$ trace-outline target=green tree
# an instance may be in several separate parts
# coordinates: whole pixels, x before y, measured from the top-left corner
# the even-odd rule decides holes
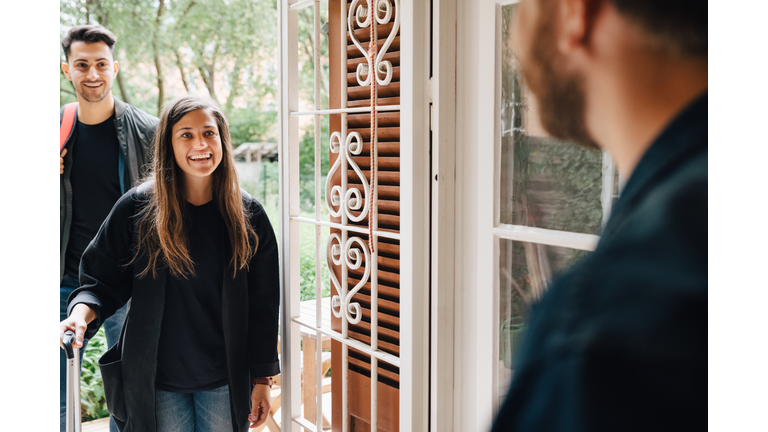
[[[158,114],[163,104],[180,95],[189,92],[211,97],[220,104],[230,120],[234,145],[249,141],[277,142],[276,106],[277,74],[276,1],[236,0],[115,0],[62,0],[61,5],[62,34],[76,24],[102,24],[118,36],[115,55],[121,66],[113,91],[116,96],[150,113]],[[75,100],[74,89],[63,77],[60,86],[60,104]]]

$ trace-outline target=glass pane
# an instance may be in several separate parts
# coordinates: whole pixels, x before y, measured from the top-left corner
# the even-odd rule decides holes
[[[299,148],[299,186],[300,216],[305,218],[316,219],[315,210],[315,188],[316,184],[315,179],[315,150],[316,146],[315,137],[315,116],[302,116],[299,120],[300,129]],[[318,201],[320,213],[318,220],[329,221],[330,217],[325,201],[326,180],[330,167],[329,157],[330,151],[327,131],[328,127],[328,115],[319,117],[321,126],[319,147],[320,151],[320,196]]]
[[[514,360],[519,352],[520,343],[525,332],[530,305],[541,297],[556,276],[570,267],[589,252],[585,251],[503,239],[499,239],[499,323],[499,345],[498,372],[499,405],[504,401],[512,377]]]
[[[321,285],[321,326],[327,328],[331,328],[332,315],[330,297],[337,292],[331,286],[331,276],[326,261],[326,245],[330,237],[330,228],[321,226],[319,239],[320,249],[318,254],[316,247],[317,233],[315,224],[301,223],[299,228],[300,248],[300,266],[298,270],[299,285],[300,315],[301,320],[313,326],[317,325],[317,264],[320,264],[319,280]],[[302,326],[300,335],[301,341],[301,416],[312,424],[316,424],[318,418],[317,399],[320,394],[322,398],[323,425],[329,426],[331,421],[332,402],[331,385],[332,381],[331,364],[331,340],[329,336],[320,334],[309,328]],[[321,344],[321,359],[317,358],[318,344]],[[316,368],[318,364],[323,365],[319,376]],[[319,380],[322,385],[321,392],[316,388]]]
[[[601,202],[603,159],[600,150],[589,150],[574,144],[553,139],[542,128],[535,100],[527,90],[517,69],[511,43],[512,16],[516,5],[510,5],[502,7],[502,45],[501,132],[500,215],[500,223],[593,234],[597,232],[602,222],[603,210]]]
[[[311,110],[315,109],[315,82],[314,75],[315,71],[314,44],[315,40],[314,15],[314,7],[309,7],[298,10],[298,65],[299,69],[298,82],[300,111]],[[317,105],[317,109],[328,109],[329,52],[328,38],[321,26],[319,43],[319,59],[320,67],[319,74],[321,86],[320,91],[320,99]],[[320,24],[328,23],[328,1],[321,1],[319,5]]]
[[[268,156],[261,157],[257,154],[262,148],[254,148],[249,154],[245,153],[241,158],[237,158],[235,164],[238,175],[238,179],[241,187],[260,202],[265,209],[276,234],[279,233],[279,163],[276,157],[272,158]]]

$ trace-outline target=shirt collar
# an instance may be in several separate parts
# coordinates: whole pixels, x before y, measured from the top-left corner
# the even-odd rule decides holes
[[[708,143],[708,93],[704,92],[693,100],[674,117],[641,158],[634,171],[622,189],[621,195],[612,212],[615,215],[625,206],[639,196],[648,186],[652,185],[655,178],[679,164],[679,160],[694,152],[707,149]]]

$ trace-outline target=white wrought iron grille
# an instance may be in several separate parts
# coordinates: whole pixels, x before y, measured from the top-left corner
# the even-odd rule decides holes
[[[300,354],[298,336],[300,327],[342,343],[342,370],[332,370],[332,379],[342,382],[342,416],[331,421],[341,423],[341,431],[349,432],[349,348],[370,355],[371,431],[377,431],[379,361],[400,368],[400,356],[379,349],[378,316],[379,256],[378,245],[379,237],[400,241],[400,233],[378,228],[379,189],[377,113],[384,111],[400,111],[400,105],[378,105],[377,88],[392,82],[394,67],[385,57],[401,26],[399,0],[353,0],[347,9],[348,0],[328,0],[341,2],[339,49],[342,71],[340,79],[341,109],[321,109],[320,0],[281,0],[281,41],[280,45],[281,57],[281,134],[283,145],[281,156],[282,234],[284,287],[283,294],[283,390],[289,393],[282,398],[283,426],[295,431],[297,426],[312,431],[328,430],[330,426],[323,426],[323,343],[315,343],[316,383],[302,382],[298,375]],[[308,111],[298,110],[297,12],[302,8],[314,8],[314,108]],[[298,118],[313,116],[315,125],[314,218],[303,217],[299,211]],[[299,235],[299,224],[313,224],[315,231],[315,306],[314,321],[301,315],[299,304]],[[367,60],[357,66],[355,77],[359,86],[370,86],[370,107],[347,107],[347,37]],[[326,178],[324,200],[321,191],[321,116],[341,114],[341,127],[330,134],[330,152],[337,156]],[[348,114],[370,114],[370,164],[368,179],[356,160],[363,151],[364,140],[359,132],[349,132]],[[370,286],[370,344],[349,336],[349,325],[361,323],[364,311],[354,297],[368,282]],[[322,322],[324,314],[322,296],[322,265],[328,266],[331,280],[331,313],[341,320],[341,333]],[[302,386],[316,385],[316,420],[302,417],[299,397]],[[378,46],[378,26],[391,24],[392,28],[382,47]],[[370,39],[365,48],[356,35],[355,28],[370,30]],[[363,268],[364,272],[357,283],[351,286],[348,273]],[[340,222],[322,220],[321,200],[331,216]],[[322,244],[321,227],[334,228],[326,243]],[[356,177],[355,186],[350,185],[350,173]],[[340,279],[335,276],[334,267],[340,269]],[[367,229],[358,224],[368,219]],[[325,247],[326,263],[320,262]],[[367,241],[352,233],[367,236]],[[340,184],[334,184],[334,178],[340,178]]]

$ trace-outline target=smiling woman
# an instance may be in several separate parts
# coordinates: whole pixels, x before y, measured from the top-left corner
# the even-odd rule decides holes
[[[279,296],[277,246],[274,232],[261,204],[238,187],[228,123],[215,101],[186,95],[171,102],[163,110],[154,140],[155,154],[152,171],[144,183],[128,192],[119,200],[84,253],[80,265],[81,286],[71,294],[68,306],[69,318],[61,322],[61,332],[75,330],[77,346],[96,332],[102,322],[130,299],[131,308],[120,339],[99,361],[109,409],[121,431],[226,431],[243,432],[264,422],[271,406],[268,377],[278,374],[277,335]]]

